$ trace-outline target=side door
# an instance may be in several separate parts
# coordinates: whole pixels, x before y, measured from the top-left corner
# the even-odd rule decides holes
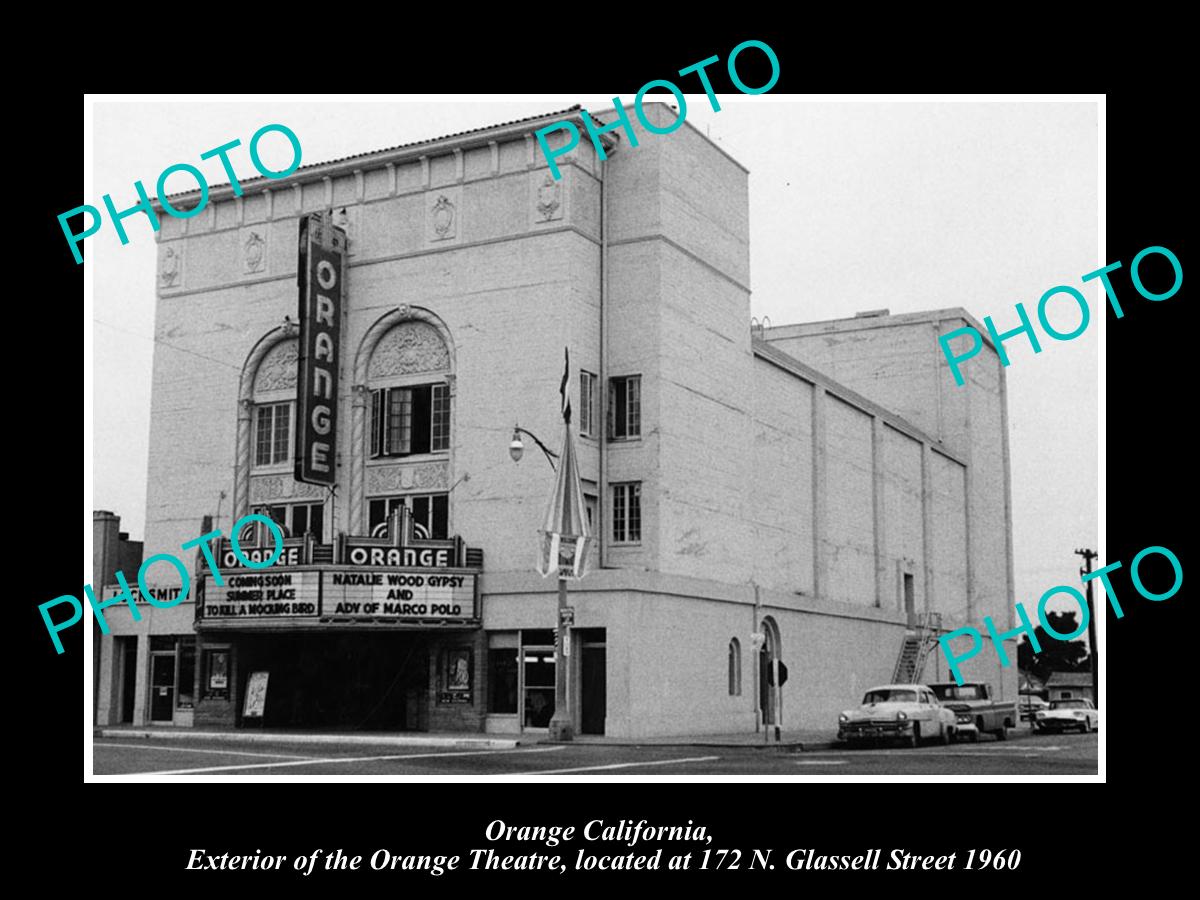
[[[952,731],[957,722],[957,714],[948,708],[934,692],[930,697],[932,711],[936,730],[950,730]]]
[[[990,686],[986,684],[980,684],[977,689],[978,690],[985,730],[991,730],[1000,726],[1003,721],[991,696]]]
[[[155,722],[172,722],[174,705],[176,659],[174,651],[170,652],[153,652],[151,658],[151,676],[150,721]]]

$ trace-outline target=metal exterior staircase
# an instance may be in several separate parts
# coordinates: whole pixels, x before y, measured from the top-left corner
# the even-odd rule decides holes
[[[892,684],[916,684],[922,680],[925,666],[930,651],[937,642],[938,634],[941,629],[941,614],[929,610],[923,617],[917,629],[906,631],[894,671]]]

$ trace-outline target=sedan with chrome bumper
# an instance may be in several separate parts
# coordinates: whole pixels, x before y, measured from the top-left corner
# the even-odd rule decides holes
[[[897,739],[916,748],[923,739],[936,739],[947,745],[956,733],[956,715],[942,705],[935,694],[925,685],[895,684],[876,687],[867,691],[860,706],[856,709],[843,711],[839,716],[838,740],[849,743],[885,739]]]
[[[1077,729],[1084,733],[1088,733],[1098,728],[1099,714],[1090,700],[1084,699],[1064,699],[1051,702],[1049,709],[1037,712],[1033,721],[1035,730],[1040,732],[1061,731]]]

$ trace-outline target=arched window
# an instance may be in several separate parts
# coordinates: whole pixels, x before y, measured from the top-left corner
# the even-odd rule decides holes
[[[422,321],[405,321],[389,330],[381,339],[372,354],[368,371],[371,393],[371,430],[369,455],[374,458],[440,453],[449,449],[450,393],[446,377],[450,369],[450,357],[446,346],[435,328]]]
[[[242,408],[239,416],[235,478],[235,516],[253,512],[268,517],[277,523],[283,536],[289,538],[313,534],[318,542],[323,541],[325,531],[324,498],[306,486],[293,481],[291,475],[293,463],[298,342],[292,330],[282,326],[266,334],[252,350],[244,366],[239,392]],[[255,544],[269,541],[262,523],[248,523],[238,536],[240,542]]]
[[[371,466],[413,462],[425,464],[447,459],[451,445],[451,353],[437,328],[425,321],[409,318],[391,327],[379,340],[370,355],[367,373],[369,442],[365,452]],[[376,483],[386,482],[394,486],[372,490],[367,498],[367,525],[369,535],[387,534],[387,521],[400,506],[406,510],[417,538],[446,538],[449,534],[449,495],[444,484],[409,482],[376,478]]]
[[[740,641],[735,637],[730,640],[728,647],[728,691],[730,696],[740,696],[742,692],[741,679],[742,666]]]

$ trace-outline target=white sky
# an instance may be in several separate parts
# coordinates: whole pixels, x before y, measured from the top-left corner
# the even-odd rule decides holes
[[[1028,610],[1051,585],[1078,584],[1076,546],[1097,546],[1097,319],[1104,314],[1098,281],[1084,289],[1079,277],[1110,261],[1099,257],[1097,180],[1098,118],[1096,103],[970,102],[815,103],[768,95],[744,98],[719,94],[722,111],[713,113],[704,95],[688,96],[688,119],[750,170],[751,312],[777,325],[850,316],[858,311],[885,307],[896,313],[962,306],[981,319],[990,313],[1002,331],[1018,324],[1013,305],[1021,300],[1036,323],[1036,303],[1045,290],[1060,283],[1081,289],[1092,305],[1092,325],[1070,343],[1042,338],[1043,351],[1035,356],[1024,337],[1008,343],[1016,589]],[[94,104],[94,195],[79,200],[99,207],[108,192],[119,210],[135,203],[132,183],[140,178],[152,197],[159,172],[178,161],[197,165],[213,185],[227,181],[219,160],[200,161],[200,153],[238,137],[243,144],[230,154],[240,177],[254,177],[245,145],[262,124],[281,122],[298,134],[307,164],[557,110],[578,102],[597,110],[611,106],[611,97],[573,95],[532,99],[497,98],[496,102],[426,101],[185,102],[101,101]],[[131,243],[121,247],[110,222],[86,242],[87,265],[94,268],[94,508],[115,511],[135,540],[143,536],[148,448],[156,248],[149,222],[143,214],[124,220]],[[291,159],[282,136],[272,135],[261,144],[265,164],[280,169]],[[1078,315],[1060,297],[1061,313],[1050,320],[1063,331],[1073,330]],[[189,189],[189,177],[176,174],[167,192]]]

